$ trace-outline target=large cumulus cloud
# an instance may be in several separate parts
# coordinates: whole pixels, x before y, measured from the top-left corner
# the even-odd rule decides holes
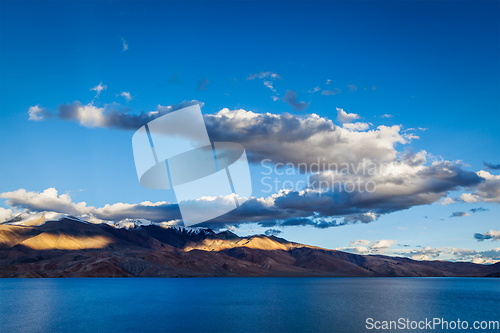
[[[243,144],[248,152],[250,162],[259,163],[266,158],[275,163],[292,163],[296,165],[305,163],[310,166],[319,162],[319,169],[330,163],[358,163],[365,162],[382,163],[394,160],[397,156],[396,144],[407,144],[416,136],[410,133],[402,132],[401,126],[380,126],[373,130],[361,131],[335,125],[332,120],[313,114],[298,116],[289,114],[255,113],[251,111],[223,109],[217,113],[205,116],[205,121],[210,136],[213,141],[224,141],[237,142]]]
[[[400,125],[375,127],[366,122],[352,122],[362,118],[356,114],[337,109],[337,125],[330,119],[313,114],[297,115],[286,114],[256,113],[251,111],[222,109],[217,113],[203,115],[211,141],[241,143],[245,148],[250,162],[257,164],[266,161],[271,165],[282,164],[310,174],[309,184],[302,189],[286,190],[261,198],[251,198],[238,209],[211,221],[207,224],[232,224],[257,222],[264,226],[308,225],[323,228],[358,222],[370,222],[377,219],[380,215],[436,202],[447,197],[450,191],[461,189],[467,191],[458,199],[447,198],[447,203],[458,201],[500,203],[500,177],[485,171],[472,172],[459,163],[437,159],[425,151],[413,152],[407,149],[399,149],[418,137],[410,130],[405,130]],[[21,190],[1,194],[14,207],[23,207],[35,211],[50,210],[63,212],[74,215],[91,215],[103,220],[115,220],[129,218],[146,218],[156,222],[180,219],[177,204],[164,203],[152,204],[132,204],[118,203],[100,208],[89,207],[84,203],[73,204],[68,196],[54,194],[55,189],[35,195],[31,192]],[[93,105],[82,105],[78,102],[59,106],[57,111],[50,111],[38,106],[30,108],[30,119],[38,121],[48,117],[79,122],[83,126],[134,130],[151,120],[180,108],[201,102],[191,101],[166,107],[158,106],[157,110],[136,115],[119,111],[111,106],[100,108]],[[201,198],[191,203],[195,205],[207,205],[210,200],[232,200],[232,198]],[[354,190],[349,190],[348,184],[357,184]]]

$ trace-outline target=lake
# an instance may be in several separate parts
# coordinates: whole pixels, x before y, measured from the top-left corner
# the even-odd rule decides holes
[[[440,318],[448,322],[467,321],[469,330],[475,321],[500,321],[500,279],[466,278],[65,278],[61,279],[0,279],[0,332],[224,332],[348,332],[399,331],[367,329],[367,318],[373,319],[370,323],[402,320],[409,325],[415,322]],[[447,331],[440,324],[436,330],[422,329],[398,330],[409,332]],[[500,332],[487,329],[480,332]]]

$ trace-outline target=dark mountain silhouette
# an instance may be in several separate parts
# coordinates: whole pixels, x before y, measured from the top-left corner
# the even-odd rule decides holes
[[[27,225],[0,224],[0,277],[152,277],[283,276],[375,277],[379,276],[410,277],[452,277],[457,276],[480,277],[500,277],[500,263],[492,265],[438,261],[417,261],[406,258],[377,255],[358,255],[291,242],[274,236],[259,235],[248,237],[240,237],[229,231],[217,233],[209,229],[174,227],[165,228],[155,225],[142,226],[130,229],[118,228],[104,224],[92,224],[70,217],[55,221],[44,222],[44,217],[37,220],[38,226],[33,221]]]

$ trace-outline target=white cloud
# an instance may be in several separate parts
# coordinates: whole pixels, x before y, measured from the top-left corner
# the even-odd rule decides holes
[[[351,242],[350,242],[349,246],[353,247],[358,246],[366,246],[370,244],[372,242],[368,240],[356,240]]]
[[[383,118],[390,118],[395,117],[393,115],[389,114],[384,114],[378,117]]]
[[[90,89],[90,91],[96,91],[96,95],[95,98],[97,98],[100,94],[102,91],[107,89],[107,86],[102,84],[102,80],[98,85]]]
[[[349,89],[349,92],[352,92],[357,91],[357,86],[355,85],[347,85]]]
[[[337,88],[334,88],[330,90],[323,90],[321,93],[321,94],[326,96],[335,95],[342,93],[342,91],[341,90]]]
[[[13,212],[11,209],[7,209],[0,207],[0,223],[8,220],[12,218],[13,216]]]
[[[344,110],[340,108],[336,108],[337,112],[337,120],[342,123],[348,123],[356,119],[358,119],[361,117],[357,114],[353,113],[347,114]]]
[[[492,264],[500,262],[500,248],[496,248],[491,250],[480,251],[448,247],[437,248],[425,247],[426,248],[403,250],[399,253],[395,253],[393,254],[406,256],[416,260],[436,260],[438,259],[443,260],[460,261],[487,264]]]
[[[261,73],[250,74],[247,78],[247,80],[251,80],[256,79],[258,78],[263,80],[263,85],[275,92],[276,92],[276,90],[273,85],[273,80],[277,79],[281,79],[280,75],[277,74],[273,72],[259,72]]]
[[[474,236],[475,239],[479,241],[483,241],[489,239],[493,240],[495,241],[500,240],[500,230],[496,231],[492,229],[487,232],[482,234],[480,233],[476,233]]]
[[[393,244],[397,242],[394,240],[388,240],[382,239],[384,240],[378,240],[374,242],[370,245],[370,248],[375,249],[381,249],[390,248],[392,245]]]
[[[263,72],[252,74],[250,74],[247,78],[247,80],[252,80],[258,78],[262,79],[266,78],[275,79],[281,79],[280,75],[277,74],[273,72],[267,71],[269,72]]]
[[[479,202],[481,201],[479,197],[470,193],[464,193],[459,197],[459,201],[460,200],[467,203],[474,203]],[[449,199],[454,203],[455,202],[453,199]]]
[[[369,123],[358,122],[356,123],[344,123],[342,127],[351,131],[364,131],[368,129],[373,124]]]
[[[194,100],[190,101],[186,101],[168,106],[159,105],[155,111],[147,112],[143,112],[139,114],[133,114],[116,110],[117,104],[109,104],[104,107],[95,107],[92,102],[86,105],[82,105],[78,100],[70,104],[65,104],[59,105],[57,111],[51,111],[44,109],[42,113],[43,118],[58,118],[67,121],[75,121],[86,127],[116,128],[128,130],[136,130],[148,122],[158,117],[170,112],[196,104],[202,107],[204,103]]]
[[[273,82],[269,81],[264,81],[264,86],[268,87],[270,89],[274,92],[276,92],[276,89],[274,89],[273,84]]]
[[[350,242],[349,247],[343,247],[335,248],[335,250],[344,251],[360,254],[378,254],[386,252],[390,249],[392,245],[396,243],[396,240],[391,240],[381,239],[383,240],[378,240],[372,243],[371,241],[365,240],[358,240]]]
[[[476,174],[483,179],[483,182],[473,187],[467,188],[473,192],[468,192],[461,194],[457,201],[461,201],[467,203],[477,203],[479,202],[496,203],[500,204],[500,175],[497,176],[493,175],[486,171],[480,170]]]
[[[29,192],[24,189],[20,189],[15,191],[1,193],[0,198],[7,199],[7,204],[13,207],[20,208],[26,208],[32,211],[38,212],[45,211],[53,211],[73,215],[88,214],[93,211],[94,207],[87,207],[86,202],[73,203],[69,195],[65,194],[58,195],[58,191],[54,188],[49,188],[40,193],[34,192]]]
[[[21,189],[14,191],[1,193],[0,198],[7,199],[6,203],[10,206],[17,209],[24,209],[28,213],[49,212],[53,214],[66,214],[92,221],[119,221],[127,219],[139,219],[144,218],[156,222],[168,221],[181,218],[177,205],[165,202],[158,202],[154,203],[146,201],[139,204],[116,203],[111,205],[108,204],[100,208],[89,206],[84,202],[74,203],[68,194],[59,194],[55,188],[49,188],[41,192],[32,192]],[[0,211],[1,216],[7,218],[12,211],[7,210],[5,211]]]
[[[370,249],[371,249],[376,252],[381,252],[387,249],[392,248],[390,247],[398,241],[394,240],[388,240],[384,239],[382,240],[378,240],[373,243],[370,245]]]
[[[326,81],[326,85],[330,85],[332,81],[333,80],[327,79]]]
[[[76,108],[77,115],[77,119],[79,119],[80,124],[86,127],[103,127],[106,121],[106,119],[103,113],[104,113],[105,108],[98,108],[91,104],[80,106]]]
[[[498,182],[497,176],[482,172],[476,173],[465,170],[461,164],[436,159],[424,151],[415,153],[397,151],[397,144],[405,145],[418,138],[407,130],[402,131],[400,126],[379,126],[371,130],[363,123],[345,123],[342,127],[334,125],[332,120],[313,114],[300,115],[263,113],[256,113],[251,111],[223,109],[214,114],[205,114],[204,118],[211,141],[220,142],[237,142],[244,146],[250,163],[261,163],[267,159],[267,164],[272,167],[277,163],[291,163],[297,167],[320,173],[311,175],[310,180],[311,188],[305,189],[285,190],[266,198],[252,198],[238,210],[220,219],[226,223],[260,222],[272,225],[309,225],[317,227],[334,226],[357,222],[367,223],[376,220],[380,215],[417,206],[438,202],[452,191],[466,189],[482,200],[494,200]],[[98,108],[90,104],[83,107],[79,102],[60,106],[57,114],[50,115],[66,120],[75,120],[85,126],[126,129],[137,129],[145,123],[174,110],[199,102],[191,101],[172,106],[158,106],[156,111],[136,115],[107,108]],[[338,191],[338,187],[349,182],[359,184],[358,189],[352,192]],[[340,120],[350,121],[360,116],[339,109]],[[140,211],[144,206],[134,206],[132,211]],[[332,219],[319,219],[315,214]],[[372,188],[372,192],[367,192],[366,188]]]
[[[214,114],[208,114],[204,116],[211,139],[215,141],[227,142],[238,142],[244,145],[252,162],[260,163],[264,159],[269,158],[275,163],[318,163],[318,159],[327,163],[367,163],[371,161],[375,163],[394,161],[397,157],[396,143],[407,144],[412,140],[410,135],[401,133],[399,126],[380,126],[373,130],[365,132],[351,130],[335,126],[331,120],[313,114],[298,116],[284,114],[280,115],[268,113],[262,114],[244,110],[234,110],[224,109]]]
[[[321,88],[318,86],[314,88],[309,90],[308,93],[313,93],[318,92]]]
[[[36,109],[30,108],[30,115],[29,120],[39,121],[46,117],[50,118],[56,116],[65,120],[74,120],[78,121],[80,125],[87,127],[105,127],[107,122],[107,118],[105,114],[105,107],[101,108],[94,106],[92,102],[86,105],[82,105],[80,102],[76,101],[72,104],[59,106],[58,114],[56,115],[47,110],[36,107]],[[33,116],[32,112],[33,110],[37,112]]]
[[[471,197],[465,197],[466,193],[463,195],[464,197],[460,196],[467,202],[475,202],[474,199],[477,199],[481,201],[486,202],[496,203],[500,204],[500,175],[495,176],[490,173],[482,170],[477,172],[477,175],[485,179],[485,181],[475,187]]]
[[[495,240],[500,240],[500,230],[494,231],[496,230],[491,230],[487,232],[486,235],[491,236],[492,239]]]
[[[124,97],[127,101],[128,101],[132,100],[132,96],[131,96],[130,92],[123,92],[117,95],[118,96]]]
[[[453,199],[449,197],[445,197],[445,199],[444,197],[440,203],[439,201],[439,205],[444,205],[453,204],[457,202]]]
[[[123,47],[123,51],[124,51],[128,50],[129,46],[127,42],[124,38],[121,38],[122,43]]]
[[[37,105],[35,106],[31,106],[28,111],[29,115],[29,120],[34,121],[39,121],[43,119],[43,115],[39,115],[45,111]]]
[[[398,243],[394,240],[378,240],[372,243],[366,240],[359,240],[351,242],[349,247],[341,247],[334,249],[359,254],[384,254],[394,256],[402,256],[410,258],[414,260],[447,260],[454,261],[471,262],[483,264],[492,264],[500,262],[500,248],[496,248],[489,250],[480,251],[449,247],[434,248],[430,247],[411,249],[392,249],[392,245]]]

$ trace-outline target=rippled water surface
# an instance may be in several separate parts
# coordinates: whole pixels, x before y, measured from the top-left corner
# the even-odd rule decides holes
[[[416,321],[435,318],[442,318],[447,321],[466,320],[471,326],[474,321],[500,320],[500,279],[458,278],[177,278],[85,278],[67,279],[0,279],[0,332],[225,332],[371,332],[383,330],[366,330],[366,318],[381,321],[396,321],[400,318]],[[431,330],[398,330],[402,332],[425,332]]]

